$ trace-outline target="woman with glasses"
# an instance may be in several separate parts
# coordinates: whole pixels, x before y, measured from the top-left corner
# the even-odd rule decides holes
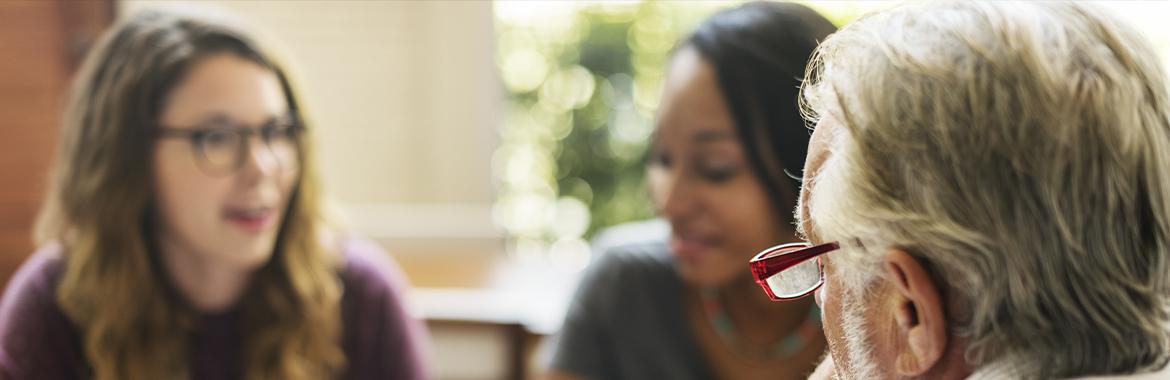
[[[424,379],[420,347],[423,329],[404,312],[401,275],[382,250],[325,225],[311,134],[285,72],[242,30],[218,18],[149,11],[122,22],[104,36],[79,73],[66,114],[62,140],[52,184],[40,216],[37,238],[42,245],[11,280],[0,306],[0,379],[326,379]]]
[[[812,50],[836,27],[813,10],[798,4],[757,2],[722,11],[705,20],[677,49],[670,64],[651,147],[647,179],[659,214],[671,225],[668,238],[622,244],[606,248],[581,283],[556,344],[549,379],[641,379],[805,379],[825,350],[818,310],[811,297],[792,302],[774,303],[758,289],[747,264],[756,252],[784,243],[799,241],[792,220],[799,184],[798,180],[810,136],[798,108],[799,83]]]

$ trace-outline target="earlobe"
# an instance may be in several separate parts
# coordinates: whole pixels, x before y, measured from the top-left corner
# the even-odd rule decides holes
[[[903,376],[918,376],[927,372],[940,361],[947,346],[948,338],[943,303],[937,286],[923,265],[907,253],[899,249],[892,249],[884,259],[883,267],[896,299],[892,312],[897,328],[896,334],[902,340],[896,361],[896,370]]]

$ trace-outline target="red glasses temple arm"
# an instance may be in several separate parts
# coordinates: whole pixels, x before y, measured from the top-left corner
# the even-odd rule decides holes
[[[761,279],[769,277],[812,258],[840,248],[836,242],[830,242],[781,254],[763,259],[755,260],[751,263]]]

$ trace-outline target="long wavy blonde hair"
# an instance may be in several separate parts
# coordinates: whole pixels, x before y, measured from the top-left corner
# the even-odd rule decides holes
[[[190,336],[199,331],[198,314],[180,299],[160,265],[154,246],[155,231],[152,162],[155,129],[165,97],[190,68],[208,55],[227,52],[248,59],[273,71],[281,81],[290,110],[300,120],[304,120],[285,72],[241,29],[219,18],[166,11],[145,11],[122,22],[108,32],[87,59],[75,81],[65,118],[62,139],[47,199],[38,219],[37,239],[40,244],[61,243],[66,266],[56,294],[58,303],[81,332],[84,352],[95,380],[187,378]],[[256,272],[240,305],[244,375],[250,379],[316,379],[337,376],[346,362],[339,344],[341,283],[337,275],[337,258],[321,240],[323,216],[310,136],[303,134],[299,141],[302,168],[279,231],[272,259]]]

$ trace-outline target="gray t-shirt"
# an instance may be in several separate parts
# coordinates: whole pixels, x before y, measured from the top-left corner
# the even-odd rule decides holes
[[[592,379],[653,379],[696,380],[713,378],[688,324],[684,301],[684,286],[674,267],[675,263],[663,238],[656,238],[637,242],[627,242],[605,248],[585,275],[575,295],[556,343],[551,362],[551,368]]]

